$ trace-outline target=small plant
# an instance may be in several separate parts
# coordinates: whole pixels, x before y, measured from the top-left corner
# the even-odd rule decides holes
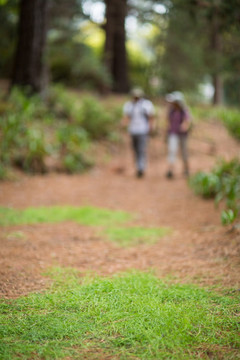
[[[216,204],[224,200],[227,208],[223,211],[221,216],[222,224],[225,225],[233,224],[237,218],[239,214],[240,208],[240,163],[238,159],[234,159],[230,161],[220,161],[213,169],[210,173],[200,172],[194,175],[190,180],[190,186],[194,189],[195,193],[202,196],[206,198],[215,198]]]
[[[196,194],[201,195],[206,198],[211,198],[215,197],[217,193],[220,188],[220,180],[218,176],[213,173],[206,173],[201,171],[196,174],[191,180],[191,185],[194,189]]]

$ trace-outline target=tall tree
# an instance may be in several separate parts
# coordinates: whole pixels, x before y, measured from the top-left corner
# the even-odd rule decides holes
[[[105,47],[105,63],[110,74],[111,74],[113,82],[113,90],[119,93],[123,93],[127,92],[129,88],[128,73],[126,46],[125,20],[127,12],[127,0],[105,0],[106,8],[106,21],[105,30],[106,34]]]
[[[45,67],[44,54],[46,41],[47,27],[48,0],[21,0],[20,3],[19,28],[18,33],[18,40],[12,79],[12,87],[13,85],[28,87],[31,92],[40,92],[46,85]]]
[[[11,76],[13,57],[16,45],[16,32],[18,17],[18,9],[17,0],[11,0],[5,1],[0,2],[0,22],[1,26],[0,49],[0,77],[4,78],[8,78]]]

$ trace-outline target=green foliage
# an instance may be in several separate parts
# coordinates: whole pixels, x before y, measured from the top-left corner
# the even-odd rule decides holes
[[[83,128],[76,124],[63,124],[58,128],[57,133],[58,145],[60,149],[62,156],[62,163],[65,170],[70,173],[80,173],[91,167],[93,163],[90,158],[83,154],[88,150],[89,146],[89,140],[88,133]]]
[[[46,110],[38,97],[27,98],[24,94],[16,89],[14,89],[10,97],[9,102],[10,106],[2,116],[0,127],[0,162],[6,167],[14,164],[19,166],[26,171],[33,172],[44,172],[44,159],[48,152],[48,148],[43,130],[36,121],[40,119],[45,114]]]
[[[159,58],[156,64],[158,68],[161,63],[160,71],[162,82],[162,91],[166,93],[177,89],[181,90],[196,91],[198,85],[203,80],[204,76],[208,71],[205,60],[206,52],[205,48],[206,44],[206,34],[204,34],[203,28],[207,28],[205,23],[204,26],[201,17],[195,17],[183,0],[171,2],[168,14],[168,21],[165,25],[165,33],[160,35],[158,42],[164,42],[164,50],[159,56]]]
[[[83,135],[79,135],[83,138],[89,137],[93,140],[98,140],[111,137],[112,133],[115,131],[117,123],[121,116],[121,109],[118,105],[110,106],[103,106],[96,96],[90,95],[83,95],[75,93],[68,93],[63,86],[59,85],[53,87],[50,96],[49,100],[52,111],[60,116],[61,118],[70,120],[70,124],[75,130],[67,130],[70,132],[75,131],[78,127],[82,134]]]
[[[96,89],[100,91],[109,88],[111,82],[108,74],[104,66],[100,60],[88,46],[74,40],[72,36],[68,38],[64,38],[64,41],[60,38],[50,43],[50,47],[49,62],[53,81],[58,82],[60,81],[66,85],[75,87],[81,89],[86,89],[91,90]]]
[[[70,92],[66,91],[66,89],[63,85],[60,84],[52,86],[49,92],[47,100],[47,104],[50,112],[54,115],[55,119],[59,119],[66,120],[72,119],[75,115],[77,110],[77,99]]]
[[[236,293],[231,297],[219,295],[191,285],[174,285],[157,279],[154,275],[137,272],[127,273],[109,278],[89,278],[80,280],[76,271],[57,269],[51,273],[55,280],[52,289],[41,294],[34,294],[14,300],[6,301],[2,300],[0,304],[0,344],[0,356],[3,360],[20,358],[24,359],[37,358],[49,359],[76,358],[100,358],[114,357],[125,359],[189,359],[208,358],[210,353],[213,358],[237,359],[239,344],[239,323],[237,314],[240,296]]]
[[[231,134],[239,140],[240,140],[240,110],[236,109],[233,109],[223,108],[218,110],[218,115]]]
[[[149,86],[150,74],[150,72],[152,68],[152,62],[142,49],[132,41],[128,41],[127,48],[128,52],[128,56],[129,70],[131,84],[138,86],[139,86],[147,91]]]
[[[191,178],[191,185],[194,189],[196,194],[201,195],[206,198],[216,197],[215,196],[220,189],[221,186],[219,177],[213,173],[207,173],[200,171],[202,172],[199,172]]]
[[[22,154],[23,158],[18,158],[17,153],[15,156],[15,163],[20,162],[24,171],[37,173],[46,171],[45,170],[44,158],[48,153],[48,147],[46,143],[43,131],[41,129],[33,128],[29,128],[26,132],[26,138],[24,144],[23,142],[24,150],[22,147]],[[22,165],[21,163],[22,160]]]
[[[222,213],[221,219],[223,225],[227,225],[231,224],[236,220],[239,215],[240,207],[240,163],[238,159],[234,159],[228,162],[223,160],[217,164],[213,170],[210,173],[200,172],[194,175],[190,180],[190,186],[194,189],[195,193],[200,195],[206,198],[214,197],[217,204],[224,199],[226,205],[226,209]]]
[[[201,106],[192,106],[191,111],[195,119],[207,120],[211,120],[213,119],[217,120],[221,120],[228,130],[230,134],[239,140],[240,140],[240,110],[236,108],[226,107]]]
[[[226,210],[222,211],[221,217],[221,221],[223,225],[229,225],[233,223],[236,218],[236,213],[231,209]]]
[[[202,106],[204,105],[199,106],[194,103],[195,104],[191,105],[191,113],[194,118],[194,119],[201,120],[208,120],[212,119],[216,117],[216,114],[217,108],[212,106]]]
[[[240,76],[238,72],[238,76],[235,72],[231,77],[225,80],[224,85],[224,96],[228,104],[239,108],[240,104]],[[239,58],[240,52],[238,49],[238,54],[235,54],[231,64],[228,65],[231,70],[236,66]],[[238,38],[239,36],[239,30],[238,32]],[[239,43],[239,38],[238,41]]]
[[[84,157],[83,156],[81,153],[75,152],[77,153],[70,153],[64,156],[62,161],[64,168],[67,172],[71,174],[76,173],[80,173],[84,172],[88,169],[92,167],[93,163],[89,160]]]
[[[120,117],[120,114],[118,105],[107,109],[102,106],[97,98],[93,96],[84,96],[68,91],[62,86],[55,86],[49,90],[48,98],[44,101],[40,96],[28,96],[22,92],[16,89],[13,90],[7,102],[3,102],[0,106],[1,119],[0,126],[0,160],[1,166],[0,179],[5,177],[7,167],[15,165],[19,166],[22,170],[33,173],[41,173],[47,171],[45,163],[47,156],[54,155],[59,161],[61,170],[71,173],[82,172],[88,169],[94,164],[89,154],[92,141],[106,139],[113,141],[116,137],[114,136],[117,123]]]
[[[79,122],[88,133],[91,138],[95,140],[106,138],[110,134],[111,134],[116,126],[116,119],[104,110],[100,103],[96,101],[96,100],[93,96],[83,97],[79,111]]]

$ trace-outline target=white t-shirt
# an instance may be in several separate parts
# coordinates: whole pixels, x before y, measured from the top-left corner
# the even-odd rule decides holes
[[[130,119],[130,121],[128,129],[130,134],[135,135],[147,134],[149,131],[149,123],[147,117],[149,116],[153,116],[155,112],[154,107],[151,101],[146,99],[141,99],[135,102],[131,101],[125,103],[123,110],[125,116],[126,114]]]

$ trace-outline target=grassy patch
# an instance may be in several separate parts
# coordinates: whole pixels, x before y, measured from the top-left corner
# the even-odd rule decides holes
[[[83,207],[59,206],[52,207],[41,207],[35,208],[31,207],[24,210],[18,210],[10,208],[0,208],[0,225],[4,226],[11,225],[30,224],[45,223],[52,223],[70,220],[78,222],[84,225],[91,226],[103,226],[122,223],[131,220],[132,215],[126,212],[120,211],[114,211],[106,209],[93,207],[89,206]]]
[[[166,228],[148,228],[133,226],[135,227],[129,227],[124,224],[134,218],[132,214],[122,211],[116,211],[88,206],[86,207],[55,206],[53,207],[48,207],[28,208],[24,210],[16,210],[16,209],[0,207],[0,226],[48,223],[53,223],[71,220],[87,226],[94,226],[104,228],[98,233],[102,236],[117,243],[121,246],[127,246],[136,245],[141,243],[152,244],[156,242],[161,237],[165,235],[170,231]],[[117,225],[119,227],[113,227]]]
[[[136,245],[144,243],[147,244],[153,244],[157,242],[159,238],[164,236],[170,232],[170,229],[162,227],[163,228],[151,228],[139,227],[136,226],[132,227],[106,228],[105,233],[110,240],[115,242],[122,246]]]
[[[15,300],[0,301],[0,359],[59,359],[68,357],[82,359],[87,354],[95,355],[96,360],[99,354],[110,354],[120,359],[187,359],[210,358],[219,358],[220,354],[226,359],[237,359],[240,342],[239,336],[239,319],[237,315],[239,303],[239,295],[235,292],[233,297],[222,296],[191,285],[172,285],[159,280],[154,275],[137,272],[124,274],[110,278],[83,279],[81,284],[77,272],[64,272],[60,270],[55,272],[55,283],[52,289],[44,294],[35,294]]]

